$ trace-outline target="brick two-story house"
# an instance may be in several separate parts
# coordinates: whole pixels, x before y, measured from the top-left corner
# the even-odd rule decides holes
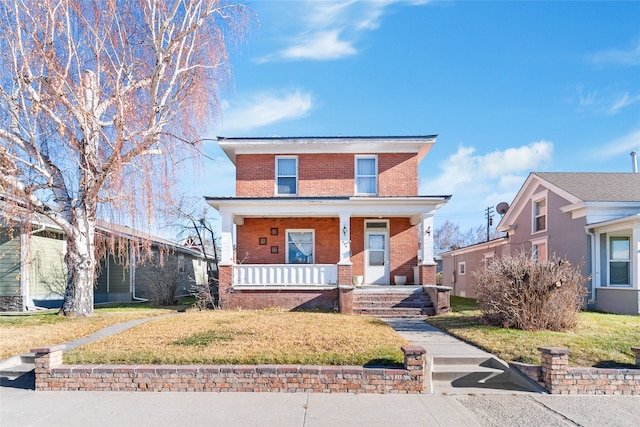
[[[433,219],[437,209],[446,203],[450,196],[418,196],[418,165],[436,141],[434,136],[412,137],[317,137],[295,138],[219,138],[218,143],[236,167],[236,197],[206,197],[208,203],[220,212],[222,252],[219,265],[219,287],[222,306],[250,308],[270,307],[293,308],[328,308],[336,306],[339,285],[357,284],[387,286],[398,282],[435,284],[435,263],[433,257]]]

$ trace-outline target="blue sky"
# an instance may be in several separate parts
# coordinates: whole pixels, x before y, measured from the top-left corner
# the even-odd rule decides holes
[[[222,123],[212,123],[206,136],[332,136],[439,135],[435,146],[419,166],[420,195],[453,195],[450,203],[439,211],[436,226],[448,218],[463,229],[484,224],[484,208],[511,201],[530,171],[582,171],[631,172],[630,150],[640,151],[640,2],[601,1],[577,2],[387,1],[249,1],[257,20],[242,43],[232,49],[233,84],[220,95],[223,103]],[[197,178],[191,178],[191,171],[184,170],[181,184],[192,196],[234,196],[235,169],[214,142],[207,142],[202,150],[208,156]]]

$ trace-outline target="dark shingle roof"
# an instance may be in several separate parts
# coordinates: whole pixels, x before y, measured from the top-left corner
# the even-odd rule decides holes
[[[534,174],[556,186],[570,193],[585,202],[627,202],[631,201],[640,202],[640,173],[593,173],[589,172],[585,173],[579,172],[535,172]]]

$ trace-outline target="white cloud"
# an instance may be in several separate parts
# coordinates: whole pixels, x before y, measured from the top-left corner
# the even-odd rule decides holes
[[[606,144],[603,149],[598,151],[598,156],[605,158],[611,158],[625,154],[629,154],[631,150],[640,151],[640,128],[620,137]]]
[[[289,60],[333,60],[357,54],[356,43],[364,32],[376,30],[380,26],[382,17],[388,12],[389,6],[403,0],[369,0],[367,1],[307,1],[299,4],[300,8],[295,12],[299,15],[295,21],[301,23],[302,27],[292,29],[293,36],[287,37],[287,46],[275,54],[261,58],[259,62],[264,62],[282,59]],[[413,6],[425,4],[429,1],[423,0],[403,3]]]
[[[250,97],[245,98],[242,102],[236,105],[229,105],[223,109],[223,119],[222,130],[226,132],[243,132],[273,124],[278,122],[290,120],[302,117],[309,113],[313,106],[311,93],[303,93],[297,90],[284,93],[263,92]]]
[[[640,101],[640,95],[630,96],[628,92],[626,92],[618,99],[617,99],[609,109],[608,114],[613,115],[617,114],[623,109],[639,101]]]
[[[595,53],[591,57],[592,62],[599,64],[610,64],[626,66],[636,66],[640,65],[640,42],[638,42],[636,46],[628,50],[613,49]]]
[[[338,31],[334,30],[333,31],[319,32],[311,35],[301,42],[297,44],[285,49],[280,52],[280,56],[285,59],[330,60],[357,54],[356,50],[350,43],[340,40]]]
[[[420,194],[449,194],[453,196],[450,202],[438,213],[438,222],[443,222],[448,219],[461,225],[462,229],[483,224],[484,209],[503,201],[510,203],[530,172],[541,169],[553,159],[553,144],[548,141],[539,141],[523,146],[510,148],[503,150],[497,150],[487,154],[478,154],[475,148],[460,146],[457,151],[439,165],[440,173],[436,178],[421,184]]]

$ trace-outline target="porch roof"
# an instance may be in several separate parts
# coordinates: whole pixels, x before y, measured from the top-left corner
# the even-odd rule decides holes
[[[437,196],[379,197],[345,196],[317,197],[205,197],[206,201],[213,207],[221,213],[233,214],[234,218],[255,217],[335,217],[347,214],[351,216],[416,217],[416,221],[423,214],[432,213],[447,203],[451,196],[446,194]]]

